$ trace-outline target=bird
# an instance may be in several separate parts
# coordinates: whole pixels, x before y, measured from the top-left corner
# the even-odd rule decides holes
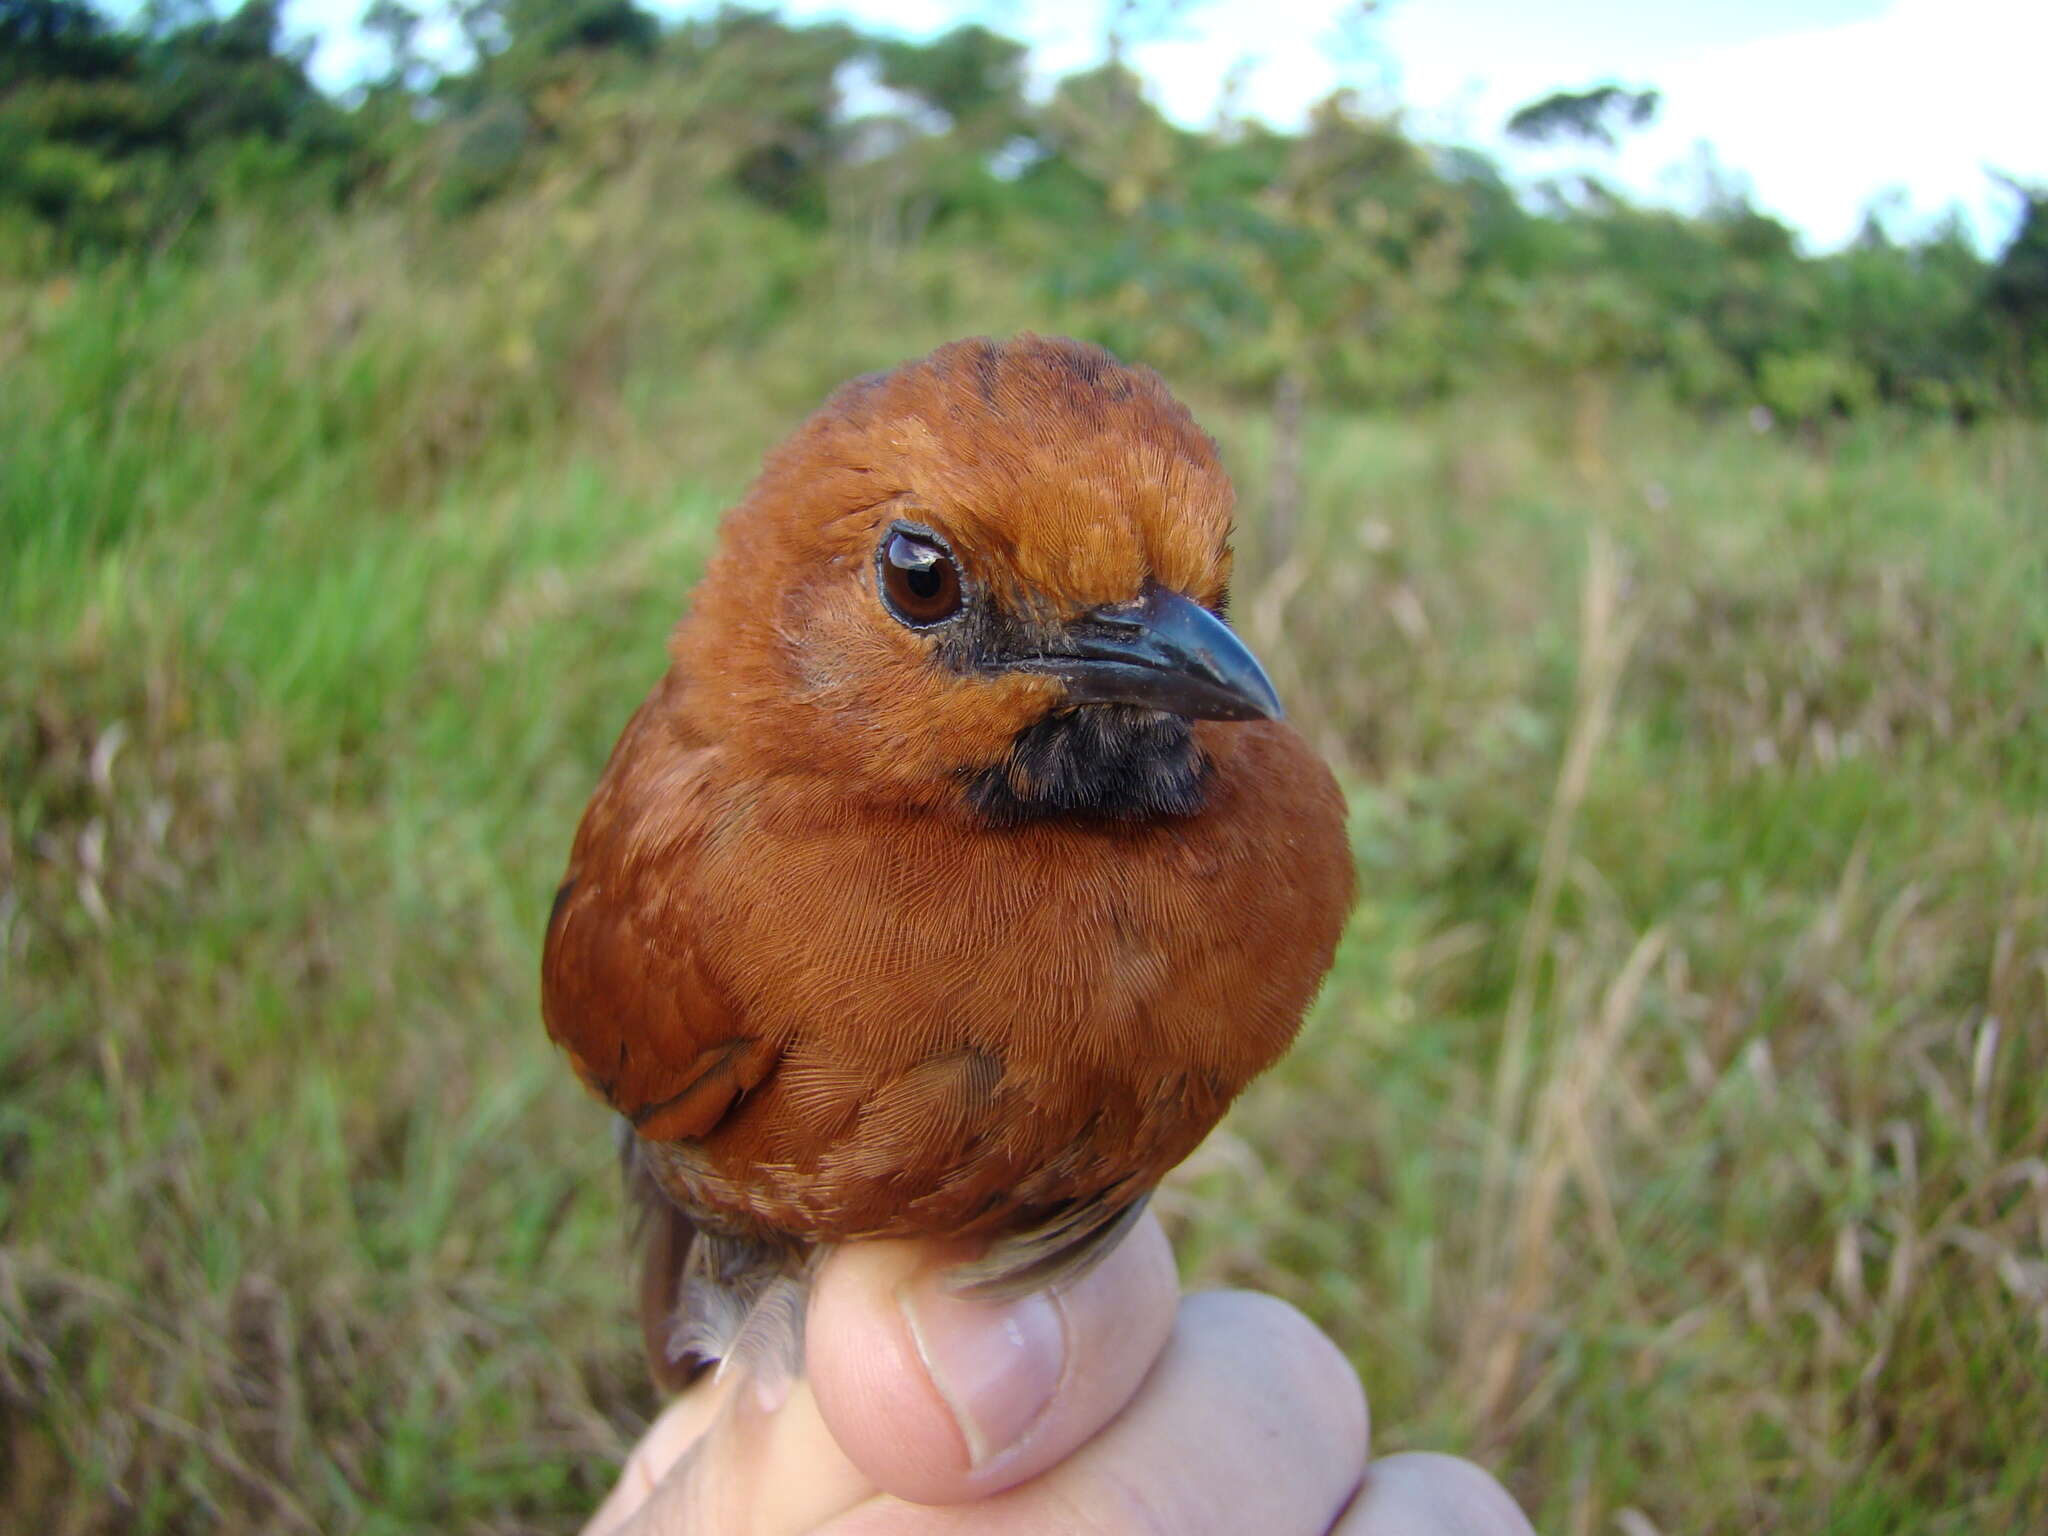
[[[1215,445],[1158,376],[1080,340],[1026,335],[968,339],[842,386],[778,448],[731,511],[669,643],[667,668],[623,730],[582,817],[545,931],[541,984],[544,1024],[584,1084],[618,1115],[625,1181],[640,1211],[639,1325],[655,1380],[677,1390],[720,1361],[800,1373],[804,1298],[823,1255],[861,1239],[922,1236],[972,1240],[948,1280],[960,1295],[1004,1298],[1072,1281],[1116,1244],[1163,1176],[1198,1145],[1243,1087],[1287,1050],[1329,967],[1355,895],[1342,792],[1328,766],[1287,720],[1267,674],[1227,621],[1234,494]]]

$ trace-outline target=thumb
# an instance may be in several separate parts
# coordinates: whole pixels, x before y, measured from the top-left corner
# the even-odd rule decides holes
[[[952,1503],[979,1498],[1022,1481],[1067,1457],[1120,1411],[1136,1390],[1164,1345],[1175,1319],[1179,1287],[1169,1246],[1149,1213],[1101,1264],[1067,1287],[1003,1302],[965,1299],[947,1290],[946,1271],[963,1256],[956,1245],[869,1241],[835,1251],[817,1278],[807,1321],[807,1370],[820,1413],[844,1453],[878,1489],[918,1503]]]

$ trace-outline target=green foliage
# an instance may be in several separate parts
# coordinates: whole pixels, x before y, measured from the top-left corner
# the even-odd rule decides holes
[[[672,37],[666,54],[694,92],[692,124],[728,162],[731,182],[764,205],[813,225],[825,218],[830,174],[842,146],[834,82],[840,69],[863,51],[863,38],[841,24],[786,25],[769,12],[724,7],[708,20],[687,23]]]
[[[974,23],[956,28],[924,45],[885,38],[876,47],[884,83],[912,95],[948,119],[951,130],[972,130],[977,137],[992,138],[1021,127],[1024,117],[1023,87],[1026,52],[1024,46]]]
[[[1661,108],[1661,94],[1654,90],[1632,90],[1610,83],[1579,92],[1557,92],[1522,107],[1510,116],[1505,129],[1511,137],[1534,143],[1552,143],[1562,140],[1574,140],[1611,150],[1619,147],[1619,132],[1650,125]]]
[[[1868,407],[1877,394],[1871,376],[1853,363],[1827,352],[1810,353],[1766,353],[1762,358],[1756,387],[1763,404],[1787,420],[1812,422],[1839,413],[1847,415]]]
[[[508,51],[527,48],[544,59],[579,51],[602,53],[615,51],[628,56],[644,58],[652,54],[659,42],[659,28],[653,17],[630,0],[506,0],[500,11],[510,39]]]
[[[28,81],[50,78],[88,80],[117,76],[125,72],[130,62],[130,46],[86,0],[0,0],[0,91]]]
[[[119,33],[75,0],[0,0],[0,202],[31,214],[51,232],[47,247],[73,259],[159,242],[225,205],[266,204],[279,214],[339,198],[359,174],[360,135],[348,115],[313,88],[300,61],[282,49],[278,0],[249,0],[226,18],[203,16],[150,33]]]
[[[2035,399],[2048,399],[2048,191],[2007,181],[2005,186],[2023,201],[2022,223],[1992,273],[1986,295],[1989,308],[2004,332],[2002,343],[2014,372],[2031,375],[2027,382]]]
[[[2048,400],[2048,304],[2039,195],[2010,182],[2024,213],[2012,246],[1987,265],[1954,228],[1902,245],[1873,217],[1851,250],[1805,258],[1791,231],[1721,182],[1695,216],[1636,208],[1591,177],[1549,186],[1530,207],[1482,155],[1426,147],[1400,122],[1341,94],[1314,106],[1298,134],[1231,122],[1198,133],[1168,123],[1119,61],[1061,79],[1042,102],[1026,95],[1022,46],[978,24],[918,42],[731,5],[664,28],[634,0],[444,0],[440,12],[372,0],[363,24],[386,45],[389,68],[347,108],[320,97],[280,35],[276,0],[247,0],[231,15],[163,8],[143,30],[116,30],[85,0],[0,1],[0,270],[48,273],[54,264],[186,240],[229,209],[266,221],[349,200],[365,215],[423,205],[460,220],[530,188],[594,190],[680,159],[698,184],[731,187],[788,222],[798,239],[857,229],[866,260],[891,261],[923,242],[973,242],[991,263],[1035,273],[1072,328],[1256,395],[1279,384],[1352,405],[1436,398],[1478,377],[1604,375],[1612,383],[1656,377],[1677,397],[1708,409],[1763,403],[1798,420],[1891,405],[1955,417]],[[1607,84],[1530,103],[1509,124],[1519,138],[1607,145],[1657,112],[1657,93]],[[428,21],[452,23],[471,49],[461,67],[434,67],[418,46]],[[849,84],[863,78],[897,93],[882,109]]]

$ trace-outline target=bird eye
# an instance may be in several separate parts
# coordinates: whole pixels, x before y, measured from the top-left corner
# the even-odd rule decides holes
[[[878,564],[885,603],[900,621],[914,628],[933,626],[955,615],[962,605],[962,593],[958,570],[951,556],[935,542],[898,528],[883,541]]]

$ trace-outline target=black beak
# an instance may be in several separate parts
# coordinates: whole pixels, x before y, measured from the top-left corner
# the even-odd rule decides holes
[[[1193,718],[1224,720],[1281,719],[1284,713],[1276,693],[1256,658],[1221,619],[1185,596],[1150,585],[1135,601],[1096,609],[1066,627],[1060,639],[1047,650],[1007,661],[1010,667],[1054,676],[1064,682],[1070,703],[1127,703]]]

